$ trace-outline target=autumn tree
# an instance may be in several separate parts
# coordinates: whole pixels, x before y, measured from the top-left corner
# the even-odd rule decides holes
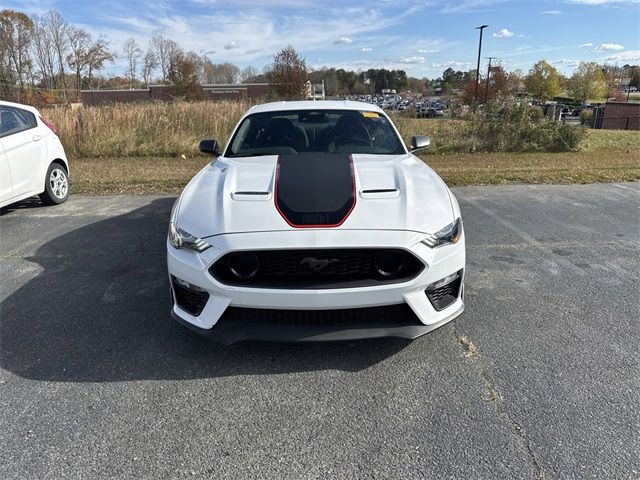
[[[599,98],[605,95],[606,91],[606,78],[601,66],[595,62],[581,62],[578,66],[569,80],[568,87],[569,94],[576,100],[584,102],[588,99]]]
[[[307,80],[307,70],[305,60],[301,58],[292,46],[287,46],[275,55],[267,76],[275,91],[279,96],[285,99],[300,99],[304,94],[304,87]]]
[[[31,72],[32,63],[29,55],[29,51],[34,30],[34,23],[26,14],[19,12],[7,9],[0,11],[0,51],[2,51],[2,58],[0,59],[8,81],[18,83],[22,88],[28,82]]]
[[[171,95],[176,98],[182,98],[186,100],[197,100],[203,98],[203,93],[198,80],[198,66],[194,59],[198,55],[191,52],[187,54],[179,52],[172,56],[167,73],[167,79],[171,84]]]
[[[640,68],[639,66],[635,66],[630,68],[631,72],[630,78],[631,77],[629,85],[631,87],[635,87],[636,89],[640,89]]]
[[[540,60],[532,67],[525,79],[525,87],[527,92],[532,96],[537,99],[544,101],[551,99],[560,93],[559,73],[556,68],[551,65],[544,60]]]

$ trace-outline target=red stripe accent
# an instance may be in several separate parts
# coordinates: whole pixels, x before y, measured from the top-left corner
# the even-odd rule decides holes
[[[292,223],[286,216],[280,208],[278,204],[278,183],[280,167],[280,154],[277,160],[274,191],[274,202],[277,210],[285,221],[291,226],[295,228],[333,228],[341,226],[346,220],[355,208],[356,202],[355,170],[353,163],[352,155],[349,155],[349,159],[352,179],[352,204],[350,208],[339,222],[334,224],[320,224],[300,225]]]

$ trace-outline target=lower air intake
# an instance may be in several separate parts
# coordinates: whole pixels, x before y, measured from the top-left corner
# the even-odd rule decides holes
[[[172,284],[176,302],[180,308],[194,316],[200,315],[209,298],[209,293],[196,291],[179,284],[174,278]]]
[[[422,324],[407,304],[389,306],[328,310],[285,310],[230,307],[224,312],[222,319],[229,323],[234,321],[254,323],[261,325],[314,326],[334,326],[359,328],[382,327],[413,326]]]
[[[462,271],[460,271],[457,278],[451,282],[445,285],[435,289],[427,289],[426,294],[432,305],[436,311],[440,311],[448,307],[454,303],[459,296],[462,279]]]

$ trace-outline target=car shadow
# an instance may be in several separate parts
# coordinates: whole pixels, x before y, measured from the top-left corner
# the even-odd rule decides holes
[[[380,362],[406,347],[411,342],[400,339],[384,339],[354,342],[302,344],[266,343],[241,343],[230,346],[223,346],[198,336],[171,319],[169,289],[166,271],[165,241],[168,217],[174,198],[161,198],[133,211],[80,227],[43,244],[29,260],[41,271],[0,303],[0,363],[3,368],[19,376],[36,380],[82,382],[102,382],[150,379],[181,379],[298,372],[332,369],[358,372]]]
[[[15,203],[0,207],[0,216],[2,216],[16,211],[28,209],[39,208],[47,208],[47,206],[40,200],[38,196],[33,196]]]

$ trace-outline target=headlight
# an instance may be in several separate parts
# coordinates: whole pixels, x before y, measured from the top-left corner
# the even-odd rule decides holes
[[[463,228],[461,218],[457,218],[456,221],[448,225],[434,234],[427,235],[422,241],[425,244],[432,248],[447,244],[454,244],[458,242],[462,235]]]
[[[211,247],[207,242],[193,235],[178,227],[176,223],[177,211],[179,200],[175,202],[172,210],[170,220],[168,236],[169,242],[174,248],[178,249],[185,248],[200,252],[204,251]]]

